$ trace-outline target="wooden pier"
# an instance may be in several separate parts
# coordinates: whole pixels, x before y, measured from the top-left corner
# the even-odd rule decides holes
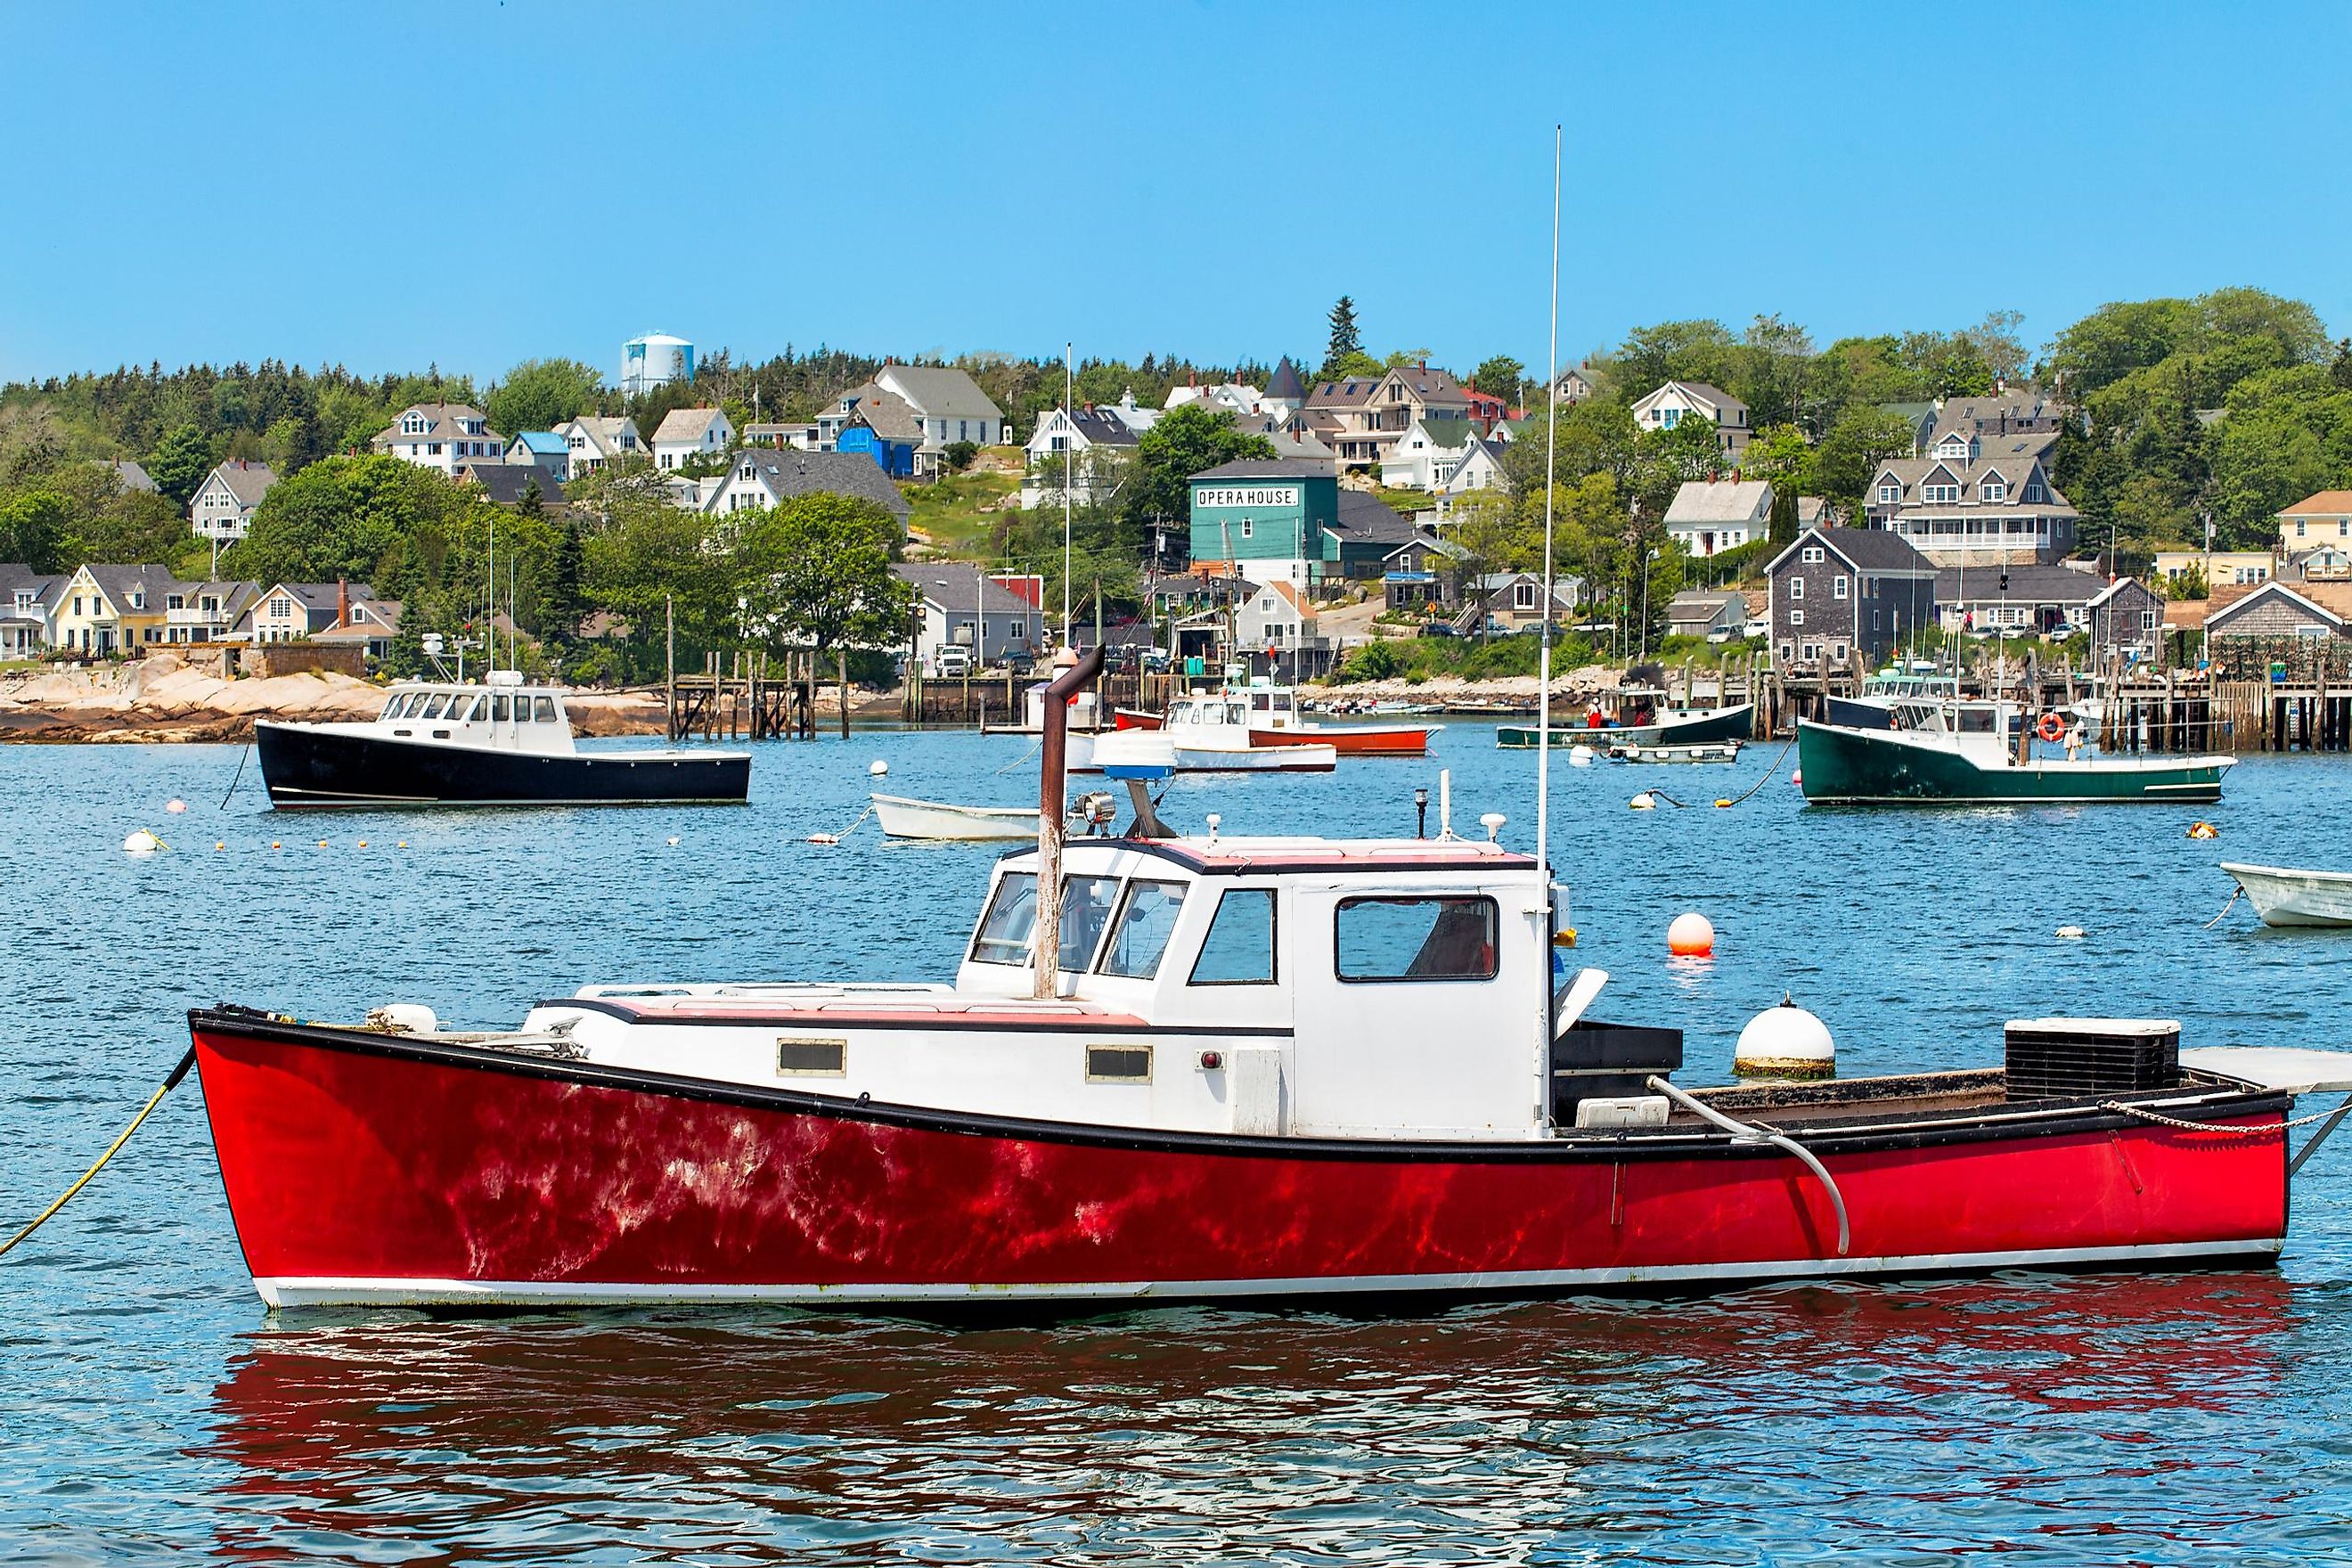
[[[814,739],[816,732],[816,658],[813,652],[787,653],[782,671],[772,670],[768,654],[738,652],[723,666],[719,654],[708,654],[702,672],[680,675],[672,668],[666,683],[666,732],[672,744],[695,736],[706,740]]]

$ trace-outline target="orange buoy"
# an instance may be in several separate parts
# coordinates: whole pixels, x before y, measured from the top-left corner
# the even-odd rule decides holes
[[[1666,938],[1671,955],[1686,957],[1711,956],[1715,943],[1715,930],[1707,918],[1696,912],[1685,912],[1676,917],[1671,924]]]

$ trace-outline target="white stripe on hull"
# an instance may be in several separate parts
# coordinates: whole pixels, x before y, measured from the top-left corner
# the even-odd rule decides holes
[[[971,1304],[1006,1300],[1084,1302],[1233,1298],[1264,1300],[1351,1294],[1497,1294],[1654,1286],[1665,1287],[1876,1275],[2181,1262],[2224,1258],[2268,1258],[2283,1249],[2284,1237],[2246,1240],[2035,1249],[1997,1252],[1790,1259],[1735,1263],[1436,1274],[1017,1284],[658,1284],[349,1278],[257,1278],[257,1289],[271,1308],[349,1306],[474,1307],[513,1305],[539,1307],[780,1302],[804,1305],[872,1305]]]

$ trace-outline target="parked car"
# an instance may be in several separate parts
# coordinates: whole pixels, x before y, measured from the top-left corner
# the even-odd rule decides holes
[[[1171,662],[1171,657],[1167,650],[1154,647],[1144,651],[1141,657],[1141,667],[1144,672],[1150,674],[1165,674],[1170,670]]]
[[[1423,637],[1450,638],[1458,635],[1452,624],[1443,621],[1430,621],[1422,626],[1418,635]]]
[[[934,677],[950,679],[966,677],[973,672],[975,663],[970,647],[960,645],[950,645],[938,649],[932,658],[932,673]]]
[[[1030,675],[1034,669],[1034,655],[1026,648],[1009,652],[1004,658],[1005,667],[1013,675],[1024,677]]]

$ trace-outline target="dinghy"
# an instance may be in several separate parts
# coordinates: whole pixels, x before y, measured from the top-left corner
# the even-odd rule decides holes
[[[869,795],[877,824],[886,836],[896,838],[944,841],[1033,840],[1038,832],[1039,812],[1034,806],[968,805],[930,802],[875,793]]]
[[[2224,862],[2220,868],[2235,879],[2264,924],[2275,927],[2352,928],[2352,873],[2270,867]]]

